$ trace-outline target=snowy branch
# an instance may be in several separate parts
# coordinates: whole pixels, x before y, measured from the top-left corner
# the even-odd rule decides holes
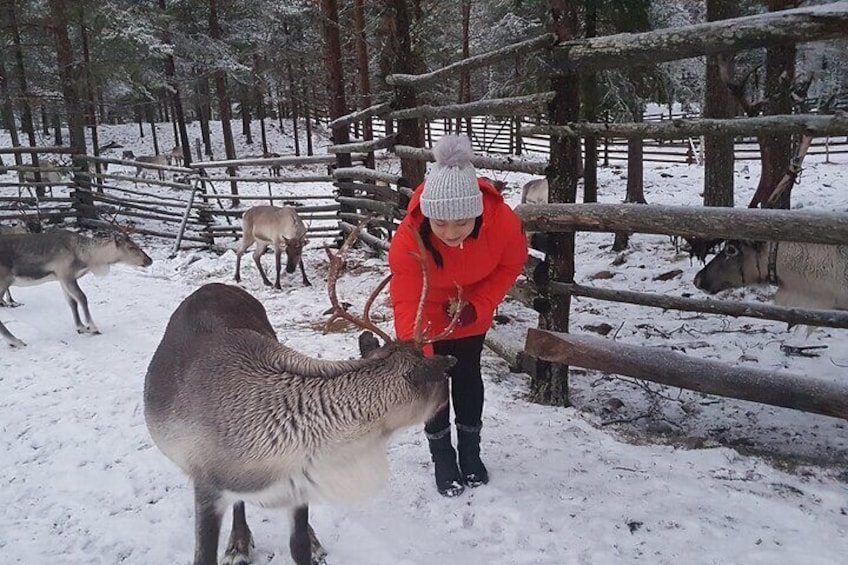
[[[521,114],[528,115],[536,114],[538,109],[542,108],[552,100],[555,94],[553,91],[531,95],[507,98],[483,100],[469,103],[435,107],[426,105],[395,111],[388,115],[393,119],[402,119],[423,117],[428,119],[470,117],[482,115],[499,116],[512,116]]]
[[[561,43],[555,49],[555,65],[562,73],[580,69],[599,70],[655,64],[695,57],[784,44],[826,40],[845,37],[848,29],[848,2],[842,1],[829,4],[768,13],[689,26],[662,29],[636,34],[627,33]]]
[[[546,34],[541,36],[462,60],[432,72],[418,75],[402,74],[394,74],[386,76],[385,80],[388,85],[395,86],[410,86],[421,87],[440,79],[455,75],[465,70],[483,67],[495,63],[508,56],[518,56],[522,54],[548,48],[554,45],[555,39],[554,34]]]
[[[506,171],[522,172],[539,175],[544,175],[547,163],[519,160],[512,157],[508,157],[500,159],[477,155],[472,160],[473,165],[478,168]],[[423,161],[434,161],[432,151],[425,149],[407,146],[395,146],[395,152],[401,159],[413,159]]]
[[[551,135],[567,137],[577,137],[591,135],[599,137],[649,138],[656,139],[679,139],[707,134],[718,133],[736,136],[749,135],[789,133],[802,133],[815,136],[844,135],[848,133],[848,114],[843,113],[835,115],[774,115],[749,118],[725,119],[677,119],[659,122],[623,123],[600,124],[596,123],[574,123],[558,126],[532,126],[524,128],[523,135]]]

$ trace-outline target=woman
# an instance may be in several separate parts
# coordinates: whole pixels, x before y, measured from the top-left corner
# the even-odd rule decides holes
[[[411,339],[423,282],[415,231],[420,234],[425,245],[429,287],[423,322],[431,335],[438,335],[447,327],[454,313],[461,308],[456,328],[446,339],[432,343],[435,354],[455,356],[457,363],[450,371],[451,400],[454,408],[459,459],[452,443],[448,404],[424,426],[435,468],[435,483],[440,494],[451,497],[461,494],[466,486],[476,487],[488,482],[488,472],[480,457],[480,435],[484,393],[481,375],[481,354],[485,335],[491,325],[495,310],[522,271],[527,258],[527,244],[520,220],[488,180],[478,179],[471,161],[473,153],[468,137],[445,136],[432,148],[436,161],[424,182],[413,194],[407,214],[390,246],[389,263],[393,276],[390,287],[397,337],[402,340]],[[457,284],[461,289],[461,299],[457,297]]]

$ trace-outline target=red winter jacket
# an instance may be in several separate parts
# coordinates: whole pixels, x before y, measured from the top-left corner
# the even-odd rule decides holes
[[[475,307],[477,320],[466,326],[457,327],[448,339],[484,334],[491,326],[495,310],[522,271],[527,259],[527,243],[520,220],[489,181],[477,180],[483,195],[484,207],[482,225],[477,238],[470,237],[465,240],[462,247],[450,247],[431,234],[432,245],[443,257],[443,267],[438,268],[431,255],[427,252],[427,265],[429,276],[429,291],[424,312],[424,325],[430,324],[428,335],[438,335],[450,321],[443,308],[444,301],[457,296],[456,283],[461,285],[463,299]],[[417,231],[424,218],[419,206],[423,183],[413,194],[406,216],[391,243],[389,254],[389,264],[393,277],[390,284],[390,295],[394,309],[396,334],[399,340],[409,340],[413,337],[414,322],[422,287],[422,277],[420,261],[410,253],[419,253],[413,231]]]

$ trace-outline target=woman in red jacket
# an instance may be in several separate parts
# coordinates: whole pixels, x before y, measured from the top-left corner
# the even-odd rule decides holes
[[[478,179],[471,161],[473,151],[468,137],[445,136],[432,148],[436,161],[423,184],[415,192],[408,207],[408,213],[390,246],[389,263],[393,276],[390,287],[397,337],[402,340],[411,340],[423,281],[414,230],[420,234],[425,245],[429,287],[424,313],[424,324],[430,335],[438,335],[449,325],[453,312],[462,308],[456,328],[446,339],[432,343],[435,354],[455,356],[457,363],[449,372],[452,404],[454,409],[459,459],[452,443],[448,404],[424,426],[434,464],[437,490],[444,496],[458,496],[466,486],[475,487],[488,482],[488,472],[480,458],[480,434],[484,393],[481,372],[481,354],[485,335],[492,323],[495,310],[522,271],[527,258],[527,244],[520,220],[488,180]],[[457,301],[457,284],[461,287],[461,301]]]

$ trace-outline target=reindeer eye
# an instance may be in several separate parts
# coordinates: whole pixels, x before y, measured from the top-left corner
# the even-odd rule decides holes
[[[725,255],[729,258],[731,258],[735,257],[739,254],[739,250],[736,246],[732,245],[727,245],[724,250]]]

